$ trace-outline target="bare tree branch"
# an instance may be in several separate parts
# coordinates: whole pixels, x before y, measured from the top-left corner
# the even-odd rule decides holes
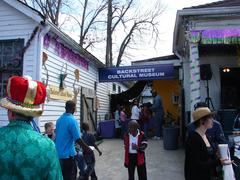
[[[69,5],[65,2],[67,0],[21,0],[23,1],[27,4],[40,11],[45,17],[49,18],[51,22],[57,26],[59,25],[59,16],[63,6],[66,7]]]
[[[116,21],[111,30],[113,32],[118,24],[122,19],[131,6],[133,2],[133,0],[130,0],[129,3],[128,3],[126,8],[125,9],[123,5],[123,8],[122,6],[121,13],[118,20]]]
[[[118,55],[117,60],[116,66],[119,66],[121,62],[121,59],[125,50],[131,39],[131,37],[134,31],[138,24],[139,23],[134,23],[134,24],[131,29],[122,42],[120,48]]]
[[[100,6],[98,7],[100,8],[97,8],[89,22],[85,29],[84,30],[84,26],[82,27],[83,33],[81,33],[80,39],[82,39],[82,44],[80,42],[80,45],[84,45],[83,44],[83,42],[86,36],[89,31],[89,30],[93,25],[94,24],[99,22],[101,21],[96,21],[96,19],[102,11],[106,9],[107,2],[106,4],[106,2]],[[82,19],[82,22],[86,21],[84,20],[86,19]]]
[[[68,3],[68,0],[20,0],[26,3],[30,4],[38,9],[56,25],[61,27],[63,23],[68,20],[64,19],[62,24],[59,23],[59,18],[60,14],[66,14],[77,22],[79,26],[79,45],[87,49],[87,48],[94,47],[94,44],[101,42],[105,39],[105,35],[101,35],[106,31],[106,51],[105,58],[107,66],[112,66],[114,61],[118,67],[122,63],[122,59],[130,56],[129,50],[136,50],[140,44],[147,41],[156,45],[159,39],[159,17],[165,9],[158,0],[154,0],[156,4],[151,3],[143,8],[136,9],[135,2],[139,2],[139,0],[81,0],[75,1],[69,0],[72,4]],[[77,30],[74,24],[72,29],[73,31]],[[66,8],[69,8],[73,11],[66,11]],[[76,5],[81,6],[77,9]],[[151,8],[150,4],[154,7]]]
[[[147,33],[151,33],[150,39],[155,41],[154,43],[154,47],[156,44],[159,36],[159,31],[157,27],[158,23],[157,18],[162,14],[163,10],[162,11],[162,6],[160,6],[160,3],[157,3],[154,10],[146,11],[142,16],[135,18],[137,17],[133,17],[129,19],[126,21],[122,21],[122,22],[126,32],[127,30],[127,22],[132,22],[130,21],[134,20],[134,22],[123,40],[119,49],[118,55],[117,58],[116,66],[118,66],[120,65],[122,61],[122,57],[123,57],[125,52],[127,48],[132,50],[132,46],[131,48],[130,43],[135,43],[135,39],[140,39],[140,41],[143,40],[143,37],[148,35],[147,34]]]
[[[55,20],[57,27],[59,23],[59,15],[62,3],[62,0],[59,0],[57,3],[56,12]]]
[[[28,0],[19,0],[22,2],[26,4],[27,5],[29,5],[27,1]]]
[[[84,3],[83,11],[81,23],[80,39],[79,44],[81,46],[83,46],[84,39],[84,35],[82,34],[84,34],[84,30],[85,16],[87,8],[88,2],[88,0],[85,0]]]

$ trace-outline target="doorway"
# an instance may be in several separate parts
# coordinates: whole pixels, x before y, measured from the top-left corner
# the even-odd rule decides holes
[[[220,69],[221,85],[221,108],[224,109],[236,109],[240,108],[240,96],[239,91],[240,93],[240,68],[236,67],[226,67]]]
[[[91,89],[83,88],[82,87],[81,94],[81,105],[82,103],[81,110],[81,122],[83,122],[88,123],[89,127],[89,131],[93,133],[95,133],[97,130],[97,122],[96,115],[97,113],[94,107],[94,99],[95,91]]]

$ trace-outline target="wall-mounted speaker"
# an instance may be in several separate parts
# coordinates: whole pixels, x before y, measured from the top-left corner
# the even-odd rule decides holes
[[[212,72],[210,64],[201,64],[200,67],[200,76],[201,80],[211,80],[212,76]]]

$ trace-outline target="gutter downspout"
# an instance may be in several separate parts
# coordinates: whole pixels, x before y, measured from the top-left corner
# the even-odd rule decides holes
[[[43,22],[43,26],[41,28],[40,32],[38,33],[37,40],[37,60],[36,65],[37,69],[36,76],[36,80],[41,81],[42,73],[42,58],[43,42],[43,38],[49,31],[50,30],[50,26],[45,23],[45,19]],[[39,127],[40,118],[38,117],[33,119],[35,120],[35,124],[36,123],[39,128],[40,126]]]
[[[43,41],[43,37],[49,32],[50,28],[50,26],[45,24],[45,21],[44,24],[43,28],[41,28],[41,30],[38,35],[38,43],[37,50],[38,48],[37,55],[37,66],[38,70],[37,68],[38,71],[36,77],[37,80],[41,81],[42,69],[42,57]]]

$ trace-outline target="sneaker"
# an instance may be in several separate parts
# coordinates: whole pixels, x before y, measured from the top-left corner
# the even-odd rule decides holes
[[[78,180],[82,180],[87,179],[83,176],[79,176],[78,179]]]

